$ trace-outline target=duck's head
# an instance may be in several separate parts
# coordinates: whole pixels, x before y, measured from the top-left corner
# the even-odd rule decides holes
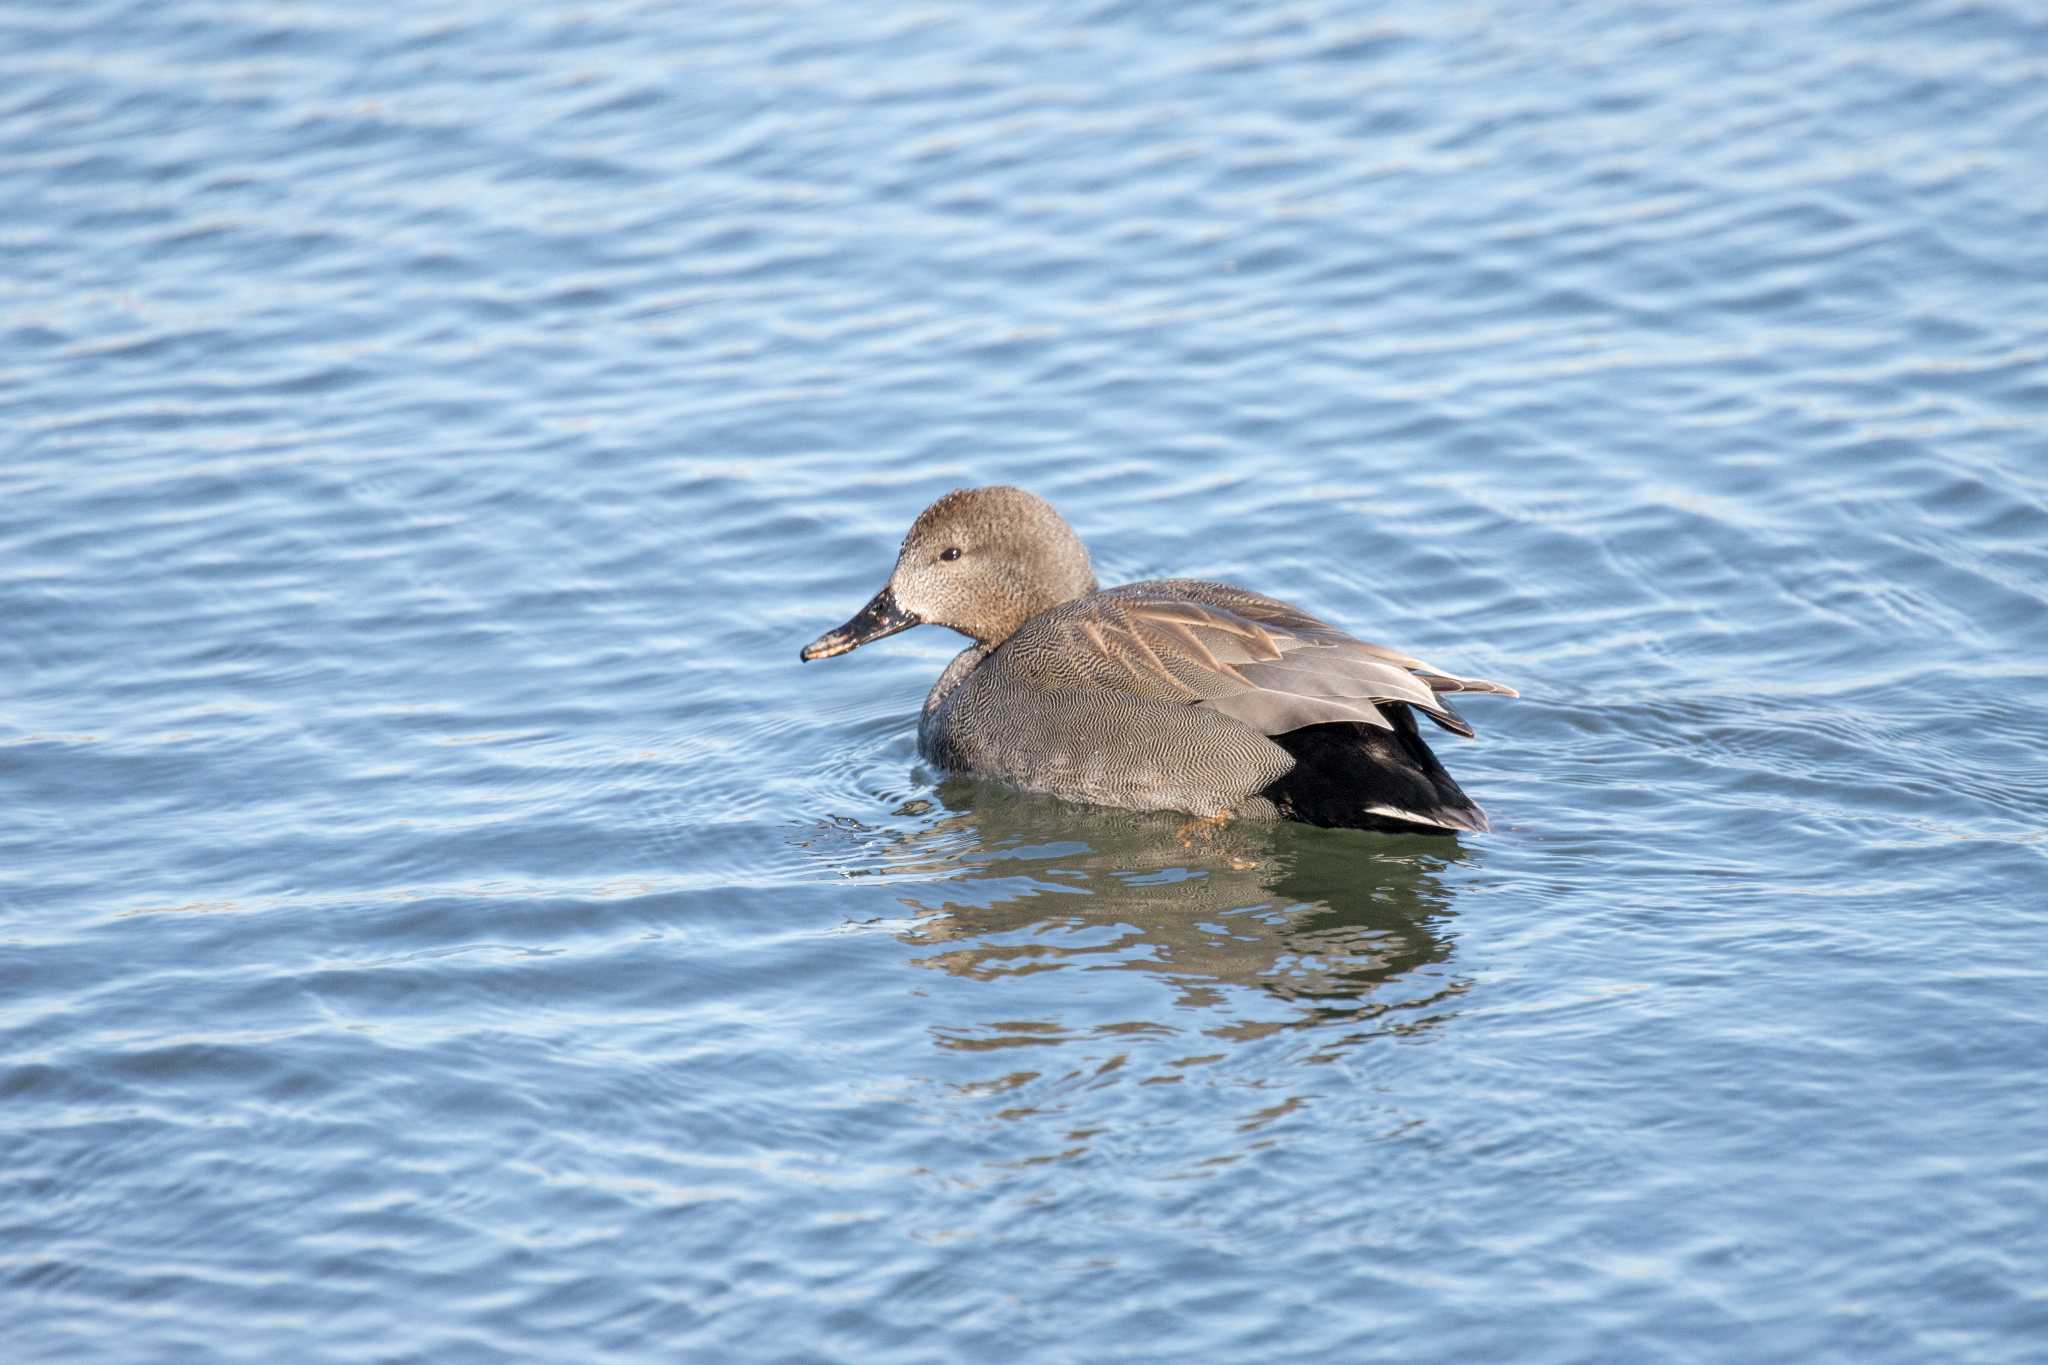
[[[999,486],[951,491],[930,505],[916,520],[905,539],[888,584],[848,623],[820,637],[801,652],[804,660],[827,658],[920,624],[944,625],[985,644],[999,644],[1040,611],[1094,590],[1096,582],[1086,548],[1048,502],[1020,488]]]

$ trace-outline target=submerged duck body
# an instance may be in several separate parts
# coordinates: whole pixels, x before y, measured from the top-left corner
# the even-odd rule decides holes
[[[1404,653],[1363,642],[1288,604],[1226,584],[1170,578],[1099,589],[1085,547],[1048,503],[1022,489],[995,487],[951,492],[924,511],[906,538],[889,582],[858,615],[804,649],[803,659],[825,658],[925,622],[950,626],[974,641],[944,671],[924,701],[919,750],[934,765],[1091,803],[1210,817],[1285,818],[1326,826],[1437,833],[1486,830],[1485,813],[1460,790],[1420,737],[1415,712],[1464,737],[1474,732],[1442,698],[1457,691],[1517,695],[1505,685],[1448,674]]]

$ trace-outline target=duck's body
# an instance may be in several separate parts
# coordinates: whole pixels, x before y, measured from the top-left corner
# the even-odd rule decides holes
[[[1473,731],[1438,695],[1468,690],[1515,695],[1501,684],[1457,678],[1399,652],[1362,642],[1285,603],[1224,584],[1171,578],[1098,590],[1079,541],[1045,502],[1018,489],[992,488],[951,493],[923,513],[907,538],[890,583],[854,620],[805,649],[804,658],[826,657],[923,621],[952,625],[976,641],[949,665],[926,698],[919,729],[920,751],[936,765],[1092,803],[1212,817],[1289,818],[1319,825],[1438,832],[1486,829],[1486,816],[1457,786],[1422,742],[1411,707],[1461,735]]]

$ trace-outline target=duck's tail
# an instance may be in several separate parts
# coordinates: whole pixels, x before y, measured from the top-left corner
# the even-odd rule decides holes
[[[1320,826],[1431,834],[1486,831],[1489,827],[1485,812],[1462,791],[1420,737],[1412,710],[1403,703],[1380,703],[1393,726],[1390,730],[1349,722],[1312,725],[1269,737],[1295,757],[1294,769],[1263,791],[1284,817]]]

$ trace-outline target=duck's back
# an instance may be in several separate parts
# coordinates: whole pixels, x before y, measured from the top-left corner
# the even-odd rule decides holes
[[[1497,684],[1459,678],[1400,651],[1365,642],[1289,604],[1230,585],[1189,578],[1133,583],[1080,596],[1036,615],[980,666],[997,674],[1005,691],[1080,687],[1105,689],[1219,711],[1270,736],[1324,722],[1356,722],[1391,730],[1393,723],[1378,707],[1392,701],[1416,706],[1445,728],[1469,736],[1472,729],[1437,693],[1463,691],[1513,692]]]

